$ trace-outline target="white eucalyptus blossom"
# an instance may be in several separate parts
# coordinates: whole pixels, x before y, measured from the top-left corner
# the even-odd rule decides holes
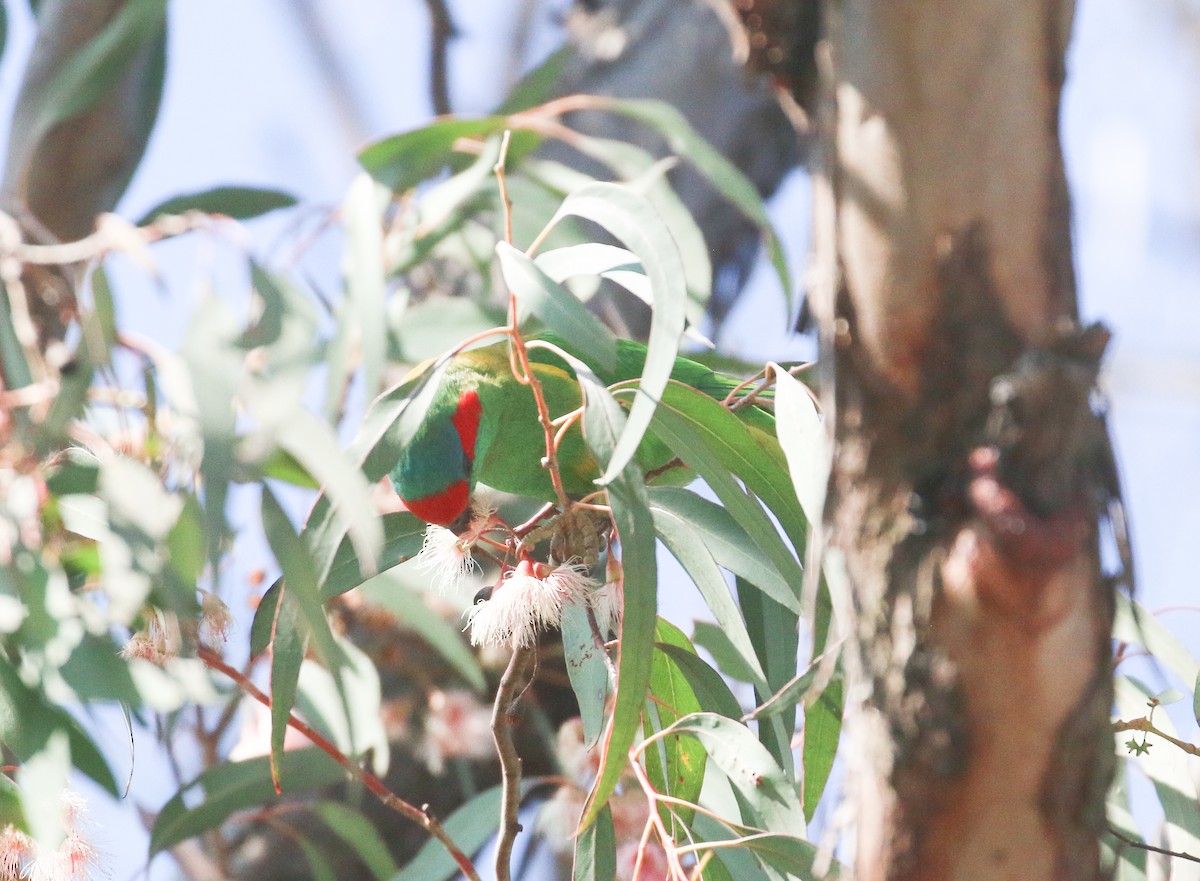
[[[467,613],[472,645],[508,645],[515,648],[533,646],[540,632],[560,625],[563,605],[570,602],[583,602],[596,585],[588,576],[586,567],[579,564],[562,565],[542,577],[537,577],[535,566],[531,561],[523,560],[492,591],[490,599],[475,604]]]

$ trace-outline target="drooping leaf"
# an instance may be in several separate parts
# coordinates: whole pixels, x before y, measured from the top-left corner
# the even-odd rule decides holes
[[[655,649],[669,656],[687,680],[689,686],[698,700],[702,711],[717,713],[736,720],[742,717],[742,708],[721,675],[692,651],[688,651],[676,646],[658,642]]]
[[[740,578],[736,582],[738,597],[750,636],[767,678],[769,693],[758,692],[757,697],[761,700],[784,686],[794,674],[799,646],[799,616]],[[795,709],[785,709],[779,714],[761,721],[758,732],[760,739],[784,769],[790,773],[794,768],[791,741],[795,723]]]
[[[781,602],[795,592],[777,569],[762,554],[756,553],[753,544],[745,530],[727,509],[706,499],[689,489],[670,487],[650,487],[649,492],[656,519],[662,511],[683,522],[710,553],[718,565],[747,580]]]
[[[389,881],[396,872],[396,865],[387,846],[376,827],[359,811],[341,802],[320,801],[310,807],[346,844],[368,868],[378,881]]]
[[[150,856],[211,829],[217,828],[235,812],[258,806],[267,806],[277,802],[269,759],[264,756],[244,761],[221,763],[205,771],[185,786],[166,803],[155,820],[150,842]],[[280,758],[279,776],[285,794],[301,792],[329,785],[345,778],[347,772],[324,752],[316,749],[286,751]]]
[[[586,357],[607,370],[615,369],[617,353],[615,340],[611,332],[567,290],[554,282],[528,257],[502,240],[495,246],[505,280],[518,299],[518,305],[536,315],[551,329],[563,337],[574,341]]]
[[[607,804],[598,814],[595,822],[580,832],[576,839],[571,881],[614,881],[616,870],[616,845],[611,808]]]
[[[656,791],[690,803],[697,802],[703,784],[706,755],[703,745],[695,739],[678,735],[666,735],[651,746],[646,757],[647,774]],[[674,659],[656,646],[653,658],[647,712],[644,723],[648,736],[672,724],[680,718],[703,709],[686,675]],[[671,645],[684,652],[695,653],[690,641],[677,627],[659,617],[656,625],[655,638],[657,643]],[[659,812],[670,830],[678,820],[688,824],[693,812],[679,805],[672,808],[662,805]],[[648,723],[651,718],[656,719],[654,726]]]
[[[673,369],[685,323],[687,296],[684,271],[678,248],[670,231],[648,200],[625,186],[596,182],[577,189],[566,198],[549,226],[553,227],[560,218],[571,216],[589,220],[606,229],[639,258],[650,282],[654,303],[644,368],[627,422],[599,482],[605,486],[616,477],[636,452]]]
[[[238,220],[248,220],[276,210],[291,207],[297,204],[296,198],[290,194],[277,190],[247,186],[231,186],[226,185],[172,197],[160,203],[145,213],[137,222],[136,226],[144,226],[164,215],[176,215],[191,211],[225,216]]]
[[[723,577],[716,568],[715,554],[720,553],[735,574],[752,573],[755,578],[750,582],[787,607],[799,612],[800,604],[791,587],[767,559],[753,554],[753,543],[743,526],[725,509],[711,504],[686,490],[676,490],[666,505],[659,504],[663,498],[659,490],[651,490],[652,511],[660,537],[696,582],[714,614],[723,625],[744,630],[740,617],[735,621],[724,598],[728,593]],[[699,529],[695,528],[695,522],[677,514],[678,508],[667,507],[673,501],[683,501],[693,512],[711,516]],[[717,535],[711,527],[717,524],[729,525],[729,532]],[[727,496],[733,498],[739,490],[730,482],[726,484]],[[705,578],[696,578],[704,568],[712,570]],[[716,589],[718,584],[724,587],[724,591]],[[731,633],[731,638],[737,639],[737,633]],[[747,499],[747,508],[754,503]],[[688,494],[698,503],[690,502]]]
[[[16,670],[4,657],[0,655],[0,739],[20,760],[33,755],[43,748],[47,739],[56,732],[63,732],[67,739],[72,764],[111,795],[117,796],[120,790],[105,758],[85,729],[66,711],[52,704],[40,693],[24,683]]]
[[[606,649],[597,643],[584,604],[572,603],[564,606],[561,627],[565,661],[569,678],[578,703],[584,729],[584,744],[589,749],[593,748],[603,732],[607,699],[610,687],[608,668],[604,655]]]
[[[656,530],[665,545],[680,563],[696,585],[720,627],[723,642],[737,658],[736,663],[741,674],[737,678],[766,687],[766,678],[754,649],[740,611],[721,572],[703,540],[683,522],[664,509],[652,509]]]
[[[313,881],[337,881],[338,876],[330,862],[326,857],[323,850],[312,841],[301,835],[297,835],[297,841],[304,856],[312,872]]]
[[[752,182],[691,127],[680,111],[664,101],[640,99],[618,99],[598,97],[590,99],[598,106],[638,120],[654,128],[666,141],[669,149],[699,172],[742,213],[760,227],[769,256],[789,303],[793,297],[791,280],[785,257],[762,200]]]
[[[617,663],[618,679],[612,717],[602,752],[601,763],[580,824],[589,826],[615,790],[628,759],[628,752],[640,727],[642,709],[652,665],[654,628],[657,612],[657,570],[654,529],[643,477],[635,461],[631,459],[607,489],[620,544],[624,603]],[[600,463],[609,462],[625,424],[624,412],[588,366],[557,348],[556,353],[570,364],[583,388],[585,407],[583,426],[585,439]]]
[[[420,551],[427,524],[408,512],[391,512],[380,517],[384,538],[384,542],[379,558],[378,570],[382,573],[403,562],[416,556]],[[361,570],[357,556],[349,539],[344,539],[336,551],[320,591],[321,599],[325,601],[367,582],[368,578]]]
[[[427,126],[377,141],[360,152],[358,158],[360,165],[376,180],[396,192],[404,192],[432,177],[461,157],[453,148],[460,139],[481,139],[510,127],[510,120],[504,116],[490,116],[477,119],[441,118]],[[541,138],[529,132],[514,132],[509,149],[509,161],[513,161],[536,146]]]
[[[840,741],[844,708],[844,686],[840,676],[831,680],[818,698],[805,706],[802,755],[803,781],[802,795],[806,819],[811,822],[829,779]]]
[[[704,745],[710,761],[720,768],[739,794],[750,815],[746,818],[747,824],[766,829],[788,829],[801,836],[805,828],[803,810],[791,778],[776,762],[745,725],[717,714],[698,713],[682,718],[666,731],[694,736]]]

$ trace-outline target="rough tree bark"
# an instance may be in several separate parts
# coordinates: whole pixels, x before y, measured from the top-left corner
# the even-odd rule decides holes
[[[823,149],[817,228],[819,266],[827,273],[825,302],[816,304],[836,374],[836,455],[826,519],[831,542],[843,553],[853,587],[857,626],[849,663],[856,667],[858,707],[850,712],[858,879],[1091,879],[1103,876],[1097,848],[1113,761],[1110,649],[1114,594],[1099,565],[1098,520],[1112,490],[1104,428],[1088,404],[1106,332],[1077,326],[1066,185],[1058,134],[1059,101],[1073,9],[1071,0],[975,0],[951,4],[914,0],[830,0],[820,58],[826,90],[817,118]],[[771,37],[761,45],[788,45],[770,26],[790,3],[744,0],[743,15]]]

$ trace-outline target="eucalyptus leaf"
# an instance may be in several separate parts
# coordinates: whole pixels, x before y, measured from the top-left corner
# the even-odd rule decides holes
[[[249,220],[267,213],[296,205],[298,200],[292,195],[278,190],[248,186],[232,186],[227,185],[174,196],[160,203],[145,213],[137,222],[136,226],[144,226],[165,215],[177,215],[192,211],[215,215],[222,215],[238,220]]]
[[[310,807],[346,844],[368,868],[378,881],[388,881],[396,872],[397,868],[386,843],[374,825],[363,813],[347,805],[338,802],[320,801]]]
[[[281,801],[275,791],[269,758],[265,756],[244,761],[222,763],[208,769],[183,787],[166,803],[156,817],[151,833],[150,856],[212,829],[218,828],[234,813],[251,808],[269,806]],[[347,772],[324,752],[316,749],[286,751],[279,759],[279,777],[284,795],[312,790],[343,780]]]

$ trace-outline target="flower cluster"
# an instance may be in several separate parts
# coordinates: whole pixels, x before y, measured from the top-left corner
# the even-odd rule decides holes
[[[46,852],[30,837],[10,824],[0,830],[0,881],[78,881],[87,877],[89,872],[98,863],[98,853],[82,832],[87,815],[86,802],[76,793],[68,791],[63,793],[63,808],[64,836],[55,852]]]
[[[523,559],[516,568],[507,572],[487,601],[477,603],[467,612],[472,645],[503,644],[524,648],[534,645],[540,632],[560,626],[564,604],[586,602],[595,585],[582,564],[561,565],[539,578],[539,569],[547,568]]]

